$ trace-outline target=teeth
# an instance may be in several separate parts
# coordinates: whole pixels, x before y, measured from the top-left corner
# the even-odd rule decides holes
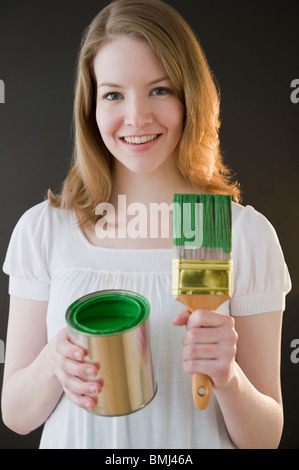
[[[151,135],[139,137],[124,137],[125,142],[132,144],[139,144],[148,142],[153,140],[157,138],[157,135],[155,134],[153,135]]]

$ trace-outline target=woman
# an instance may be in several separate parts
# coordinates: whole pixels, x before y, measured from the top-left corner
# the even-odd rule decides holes
[[[40,448],[274,448],[278,446],[282,430],[283,416],[279,374],[281,322],[285,296],[290,289],[290,279],[275,232],[267,220],[252,208],[239,205],[239,186],[231,181],[219,151],[219,98],[206,59],[192,31],[176,11],[159,0],[118,0],[105,8],[92,22],[84,38],[79,58],[75,104],[75,142],[73,163],[59,195],[49,194],[48,200],[30,209],[20,220],[12,236],[4,267],[5,272],[10,275],[10,310],[2,404],[3,419],[7,426],[23,435],[45,423]],[[69,340],[65,326],[65,311],[74,300],[88,293],[108,288],[122,288],[142,293],[151,303],[151,320],[154,363],[159,390],[151,404],[134,414],[116,418],[104,418],[85,412],[93,409],[104,384],[96,376],[101,365],[85,360],[86,352]],[[172,240],[170,235],[161,237],[161,223],[149,219],[151,203],[171,203],[174,193],[195,193],[200,192],[230,194],[234,197],[233,220],[234,291],[230,304],[226,303],[219,311],[197,310],[191,315],[171,297]],[[213,395],[207,410],[199,412],[194,408],[187,373],[204,372],[213,379]],[[119,196],[125,196],[127,207],[137,202],[147,209],[138,218],[139,227],[146,227],[142,237],[131,236],[128,227],[134,220],[130,211],[125,218],[118,204]],[[98,204],[108,201],[115,210],[115,217],[108,213],[105,217],[106,236],[96,230],[99,221]]]

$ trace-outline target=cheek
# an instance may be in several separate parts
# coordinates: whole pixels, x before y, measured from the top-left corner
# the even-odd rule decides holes
[[[183,128],[184,116],[184,108],[183,104],[179,101],[178,101],[174,103],[173,103],[164,109],[164,121],[167,128],[171,131],[176,134],[181,134]]]
[[[110,113],[105,112],[105,110],[99,107],[97,107],[96,112],[96,121],[101,135],[104,141],[109,140],[109,138],[113,137],[119,126],[119,121],[114,114],[110,112]]]

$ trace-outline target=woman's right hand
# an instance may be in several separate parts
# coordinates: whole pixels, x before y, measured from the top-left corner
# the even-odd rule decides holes
[[[97,375],[101,364],[85,359],[88,351],[72,343],[68,335],[67,327],[58,333],[51,341],[51,367],[53,372],[60,382],[66,395],[73,403],[82,408],[92,410],[96,406],[98,399],[98,393],[101,392],[103,385],[102,379],[98,379]]]

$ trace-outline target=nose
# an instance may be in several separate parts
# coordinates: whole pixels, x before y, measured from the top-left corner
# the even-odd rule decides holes
[[[150,105],[147,100],[136,96],[129,98],[127,98],[126,103],[125,115],[124,120],[125,125],[131,126],[137,129],[141,129],[146,125],[152,123],[154,119],[153,112]]]

